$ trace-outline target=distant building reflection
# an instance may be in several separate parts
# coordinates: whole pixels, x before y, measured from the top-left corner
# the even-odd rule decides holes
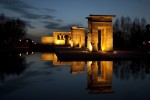
[[[53,65],[60,66],[64,65],[71,66],[71,73],[74,74],[80,73],[84,71],[85,67],[84,69],[85,62],[83,61],[79,61],[67,62],[63,62],[59,61],[56,55],[57,54],[51,53],[44,53],[41,55],[41,59],[44,60],[53,61]]]
[[[88,87],[89,93],[101,93],[112,92],[112,75],[113,61],[89,61],[87,62],[87,66],[88,82]]]
[[[77,62],[73,61],[72,63],[71,72],[72,74],[76,74],[84,71],[85,67],[84,69],[85,62],[81,61]]]

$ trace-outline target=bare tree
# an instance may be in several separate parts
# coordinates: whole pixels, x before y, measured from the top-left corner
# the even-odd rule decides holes
[[[1,14],[0,17],[0,30],[1,38],[0,36],[1,48],[2,46],[4,47],[8,47],[12,46],[14,47],[16,43],[17,42],[22,38],[24,38],[26,34],[26,26],[25,22],[19,19],[12,19],[7,17],[3,14]]]

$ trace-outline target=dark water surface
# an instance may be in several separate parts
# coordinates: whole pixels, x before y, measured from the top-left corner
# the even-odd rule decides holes
[[[131,61],[130,60],[124,61],[86,61],[60,62],[55,54],[51,53],[31,53],[30,56],[27,52],[25,55],[19,53],[13,55],[9,54],[2,56],[3,60],[1,60],[0,73],[0,100],[150,100],[150,60],[145,61],[141,60]]]

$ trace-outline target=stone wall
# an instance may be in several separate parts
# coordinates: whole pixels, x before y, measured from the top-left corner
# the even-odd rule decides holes
[[[44,44],[53,44],[54,42],[54,38],[51,36],[45,36],[41,37],[41,43]]]
[[[72,39],[71,32],[53,32],[54,42],[55,45],[65,45],[66,43],[66,36],[68,36],[68,41],[67,39],[68,44],[72,45]]]
[[[85,47],[85,28],[79,28],[75,26],[74,25],[71,29],[72,36],[73,40],[73,47],[79,47],[80,48]]]

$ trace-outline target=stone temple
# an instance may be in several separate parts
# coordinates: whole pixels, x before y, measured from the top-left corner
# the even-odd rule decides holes
[[[47,43],[57,45],[70,45],[71,47],[75,47],[82,48],[86,46],[85,43],[87,43],[87,49],[90,51],[95,51],[93,52],[102,51],[113,51],[113,31],[112,18],[116,17],[114,16],[116,15],[89,15],[89,17],[86,17],[88,21],[88,32],[86,36],[85,32],[85,28],[79,28],[75,26],[72,26],[71,28],[71,32],[53,32],[53,36],[45,36],[41,38],[41,42],[43,43]],[[87,37],[87,40],[84,38]]]

